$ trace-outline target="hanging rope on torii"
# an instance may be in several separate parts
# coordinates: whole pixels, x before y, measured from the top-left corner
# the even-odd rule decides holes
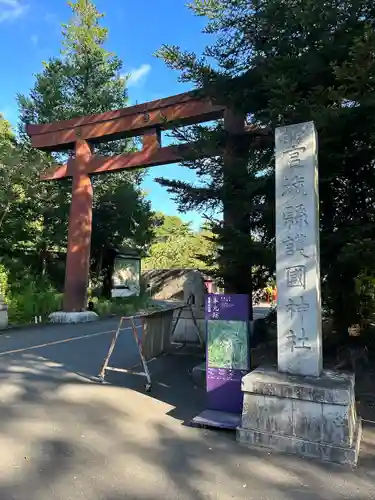
[[[72,312],[85,310],[89,272],[92,223],[93,191],[90,175],[113,172],[125,169],[144,168],[183,161],[187,155],[198,157],[211,156],[206,152],[202,152],[192,144],[185,144],[162,147],[161,140],[161,131],[171,129],[177,126],[192,125],[224,117],[224,129],[233,137],[256,131],[247,129],[245,123],[245,115],[235,113],[223,106],[214,103],[209,99],[196,92],[189,92],[114,111],[46,124],[28,124],[26,130],[31,140],[32,147],[48,152],[61,152],[74,150],[75,154],[63,165],[57,165],[41,176],[41,180],[48,181],[72,177],[72,199],[69,216],[68,239],[64,293],[64,311]],[[93,153],[93,145],[109,141],[142,135],[143,148],[139,151],[110,156],[97,155]],[[230,141],[224,146],[229,154],[224,154],[224,161],[229,169],[232,161],[236,161],[234,143],[230,145]]]

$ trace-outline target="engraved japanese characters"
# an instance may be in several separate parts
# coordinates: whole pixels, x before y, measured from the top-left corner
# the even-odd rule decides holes
[[[319,256],[319,237],[317,148],[317,136],[313,121],[300,124],[277,128],[275,136],[276,154],[276,260],[278,299],[277,321],[278,325],[278,365],[280,371],[296,374],[319,376],[322,368],[321,336],[320,287]]]

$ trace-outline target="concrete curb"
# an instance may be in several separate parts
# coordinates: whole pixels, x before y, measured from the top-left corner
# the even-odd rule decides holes
[[[22,330],[29,330],[31,331],[41,329],[45,329],[51,327],[55,328],[56,327],[60,327],[67,326],[67,324],[59,323],[46,322],[44,323],[36,323],[38,324],[33,323],[17,325],[8,325],[8,327],[4,329],[0,330],[0,337],[4,334],[15,332]],[[97,320],[93,323],[103,322],[108,320],[118,318],[119,320],[121,316],[115,315],[108,315],[104,316],[99,316]]]

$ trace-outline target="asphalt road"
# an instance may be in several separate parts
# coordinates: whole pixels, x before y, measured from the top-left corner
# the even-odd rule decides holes
[[[253,316],[254,320],[260,319],[266,317],[267,315],[270,311],[270,307],[269,305],[265,303],[261,303],[261,304],[253,306]]]
[[[375,466],[374,458],[375,434],[370,427],[365,433],[359,467],[353,472],[342,468],[241,447],[227,433],[192,428],[183,424],[204,408],[204,392],[192,386],[188,371],[201,360],[201,353],[191,349],[165,356],[150,364],[155,386],[151,394],[144,394],[144,381],[143,377],[111,373],[106,384],[97,384],[90,379],[98,373],[117,323],[116,319],[84,325],[54,326],[16,331],[0,336],[0,500],[211,500],[336,500],[340,499],[363,500],[375,498]],[[112,365],[129,366],[138,361],[130,329],[122,332]]]

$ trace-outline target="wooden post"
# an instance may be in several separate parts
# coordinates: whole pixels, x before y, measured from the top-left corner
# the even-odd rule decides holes
[[[73,177],[72,196],[72,200],[70,209],[68,233],[68,244],[65,277],[64,300],[64,311],[69,312],[78,312],[86,309],[87,290],[90,260],[90,252],[92,225],[92,213],[93,191],[90,178],[86,171],[92,156],[92,149],[88,142],[84,140],[78,139],[75,145],[75,157]]]

